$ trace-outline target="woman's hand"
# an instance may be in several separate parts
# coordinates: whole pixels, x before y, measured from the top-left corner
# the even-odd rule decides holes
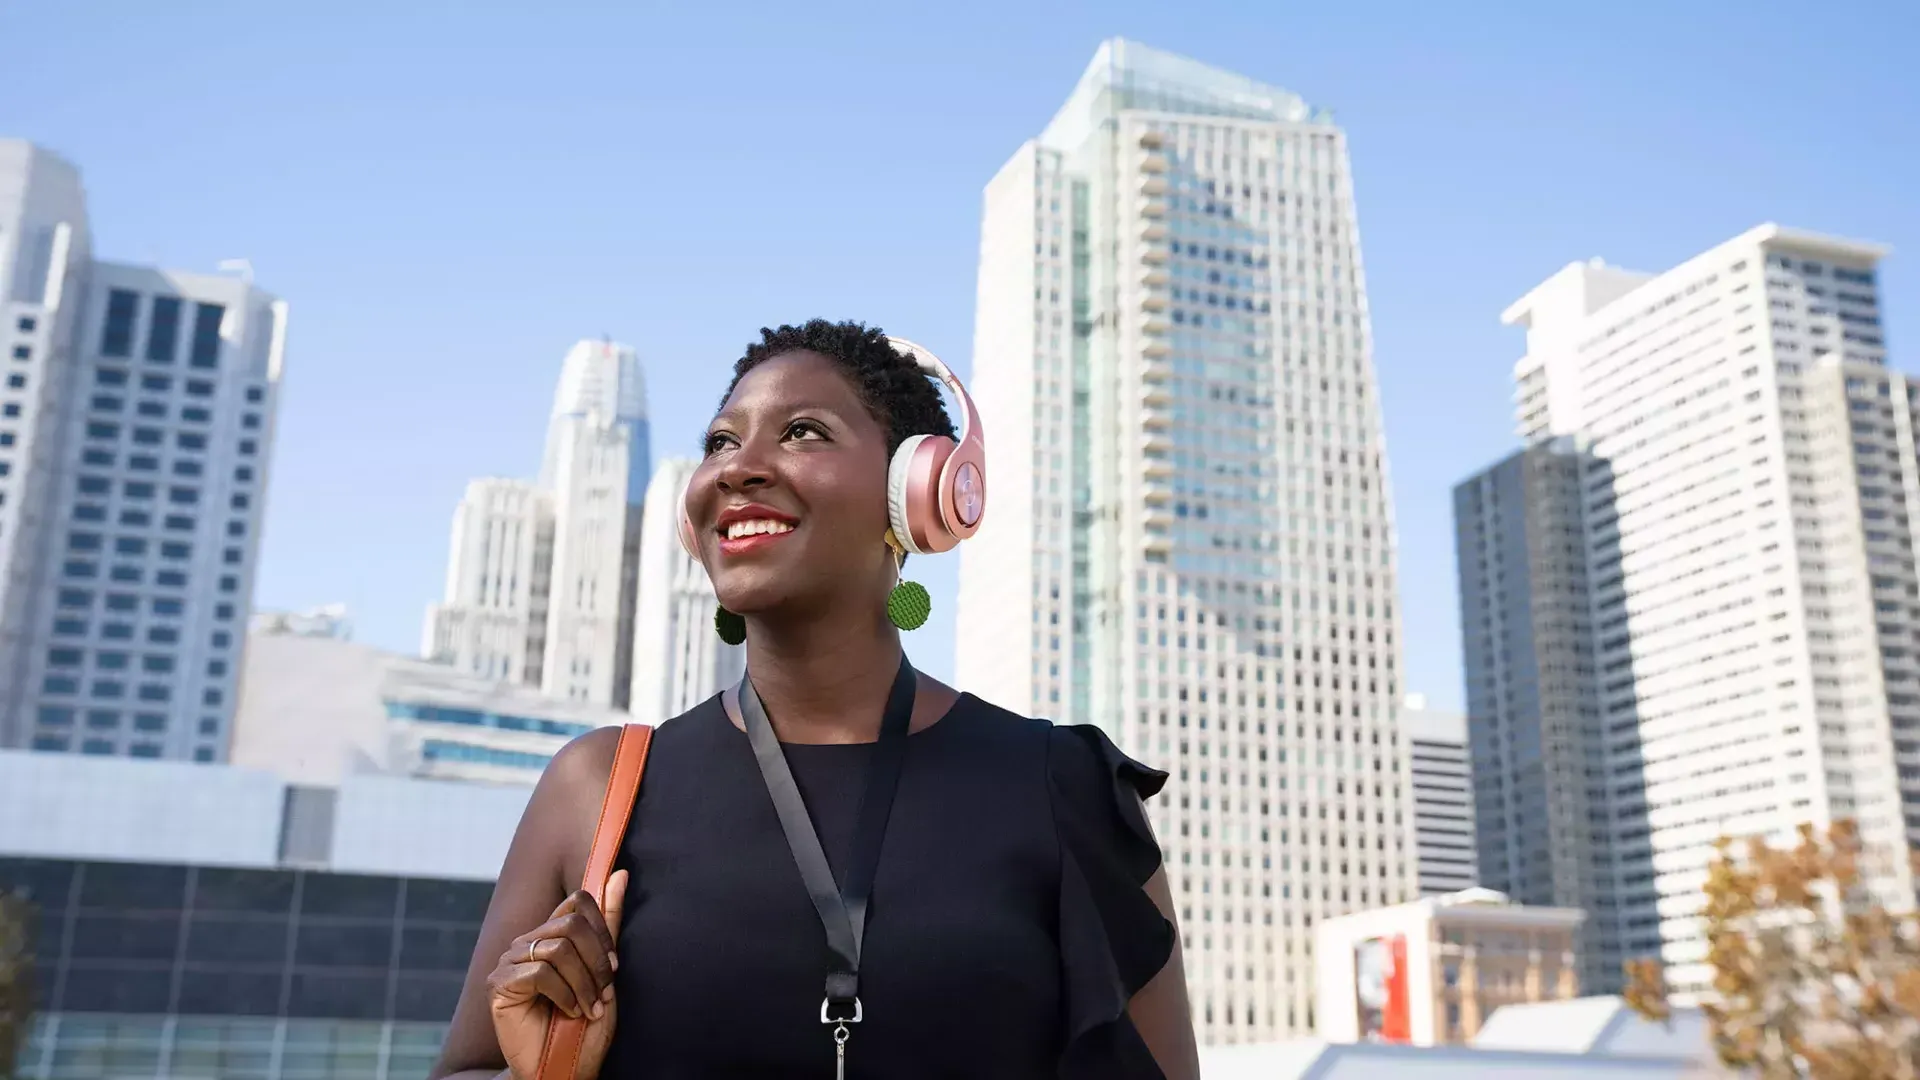
[[[628,876],[625,870],[614,873],[607,882],[605,913],[584,889],[571,895],[558,906],[544,925],[513,940],[488,978],[491,1015],[499,1045],[514,1080],[535,1080],[550,1020],[556,1008],[564,1015],[589,1020],[575,1076],[557,1080],[596,1080],[615,1030],[616,1008],[612,979],[617,963],[616,946]]]

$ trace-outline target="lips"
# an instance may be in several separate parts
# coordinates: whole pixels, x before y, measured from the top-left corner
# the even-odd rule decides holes
[[[779,542],[792,534],[801,522],[794,516],[762,505],[749,504],[727,508],[717,516],[715,530],[720,537],[719,546],[722,553],[728,555],[742,555]]]

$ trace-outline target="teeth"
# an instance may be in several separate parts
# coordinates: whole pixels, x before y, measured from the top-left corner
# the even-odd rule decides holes
[[[785,523],[769,519],[750,519],[731,523],[725,530],[726,539],[736,539],[752,535],[769,534],[779,534],[792,531],[792,526]]]

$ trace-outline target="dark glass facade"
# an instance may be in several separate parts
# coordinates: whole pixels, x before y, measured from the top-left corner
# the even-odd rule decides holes
[[[24,894],[34,906],[38,1026],[21,1075],[68,1078],[120,1075],[104,1063],[117,1046],[143,1059],[150,1049],[171,1061],[179,1029],[249,1019],[262,1023],[242,1026],[254,1066],[190,1074],[267,1079],[290,1074],[280,1067],[288,1039],[360,1041],[347,1056],[375,1051],[390,1056],[395,1035],[411,1038],[415,1065],[450,1017],[492,888],[491,883],[351,875],[309,870],[270,870],[32,859],[0,858],[0,890]],[[74,1062],[72,1033],[89,1031],[105,1072]],[[144,1033],[126,1046],[93,1030],[103,1026]],[[381,1069],[346,1075],[412,1075]],[[256,1061],[261,1045],[272,1052]]]

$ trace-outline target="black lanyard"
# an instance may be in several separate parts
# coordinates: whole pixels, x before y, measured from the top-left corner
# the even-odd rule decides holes
[[[834,1038],[844,1052],[845,1024],[862,1020],[858,978],[867,911],[880,850],[904,758],[917,685],[916,674],[904,656],[888,697],[879,737],[868,768],[865,788],[858,811],[852,854],[844,888],[837,886],[817,833],[780,744],[749,675],[739,683],[739,709],[759,767],[794,858],[822,924],[834,962],[826,978],[820,1022],[837,1025]]]

